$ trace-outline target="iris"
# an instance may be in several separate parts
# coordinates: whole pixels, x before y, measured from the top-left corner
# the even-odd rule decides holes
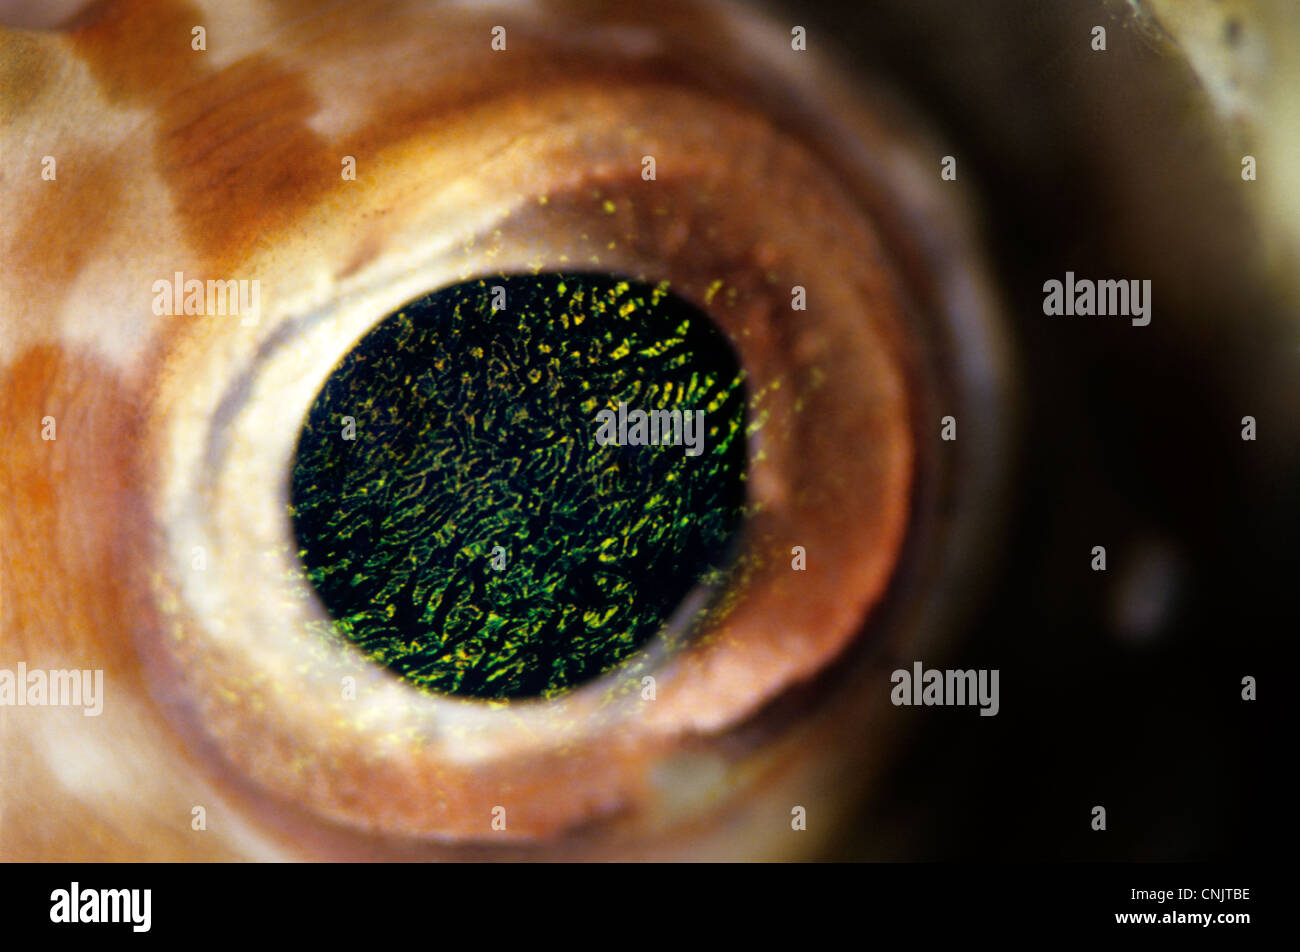
[[[341,634],[376,662],[430,692],[489,699],[553,696],[589,680],[630,657],[664,627],[689,593],[722,581],[745,509],[745,376],[725,338],[702,313],[667,289],[612,276],[541,274],[472,281],[437,291],[389,315],[355,345],[327,379],[306,416],[291,475],[291,516],[304,569]],[[679,444],[630,445],[597,441],[598,413],[620,408],[702,414],[703,450],[692,456]]]

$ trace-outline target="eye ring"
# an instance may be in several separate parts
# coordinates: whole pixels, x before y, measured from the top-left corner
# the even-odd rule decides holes
[[[508,137],[508,162],[487,116],[448,161],[447,176],[416,188],[426,159],[404,143],[385,158],[389,173],[361,199],[338,199],[312,214],[327,259],[346,263],[334,271],[291,272],[273,255],[247,262],[267,290],[265,321],[245,337],[199,330],[172,352],[175,386],[159,396],[169,424],[155,434],[162,462],[167,561],[180,567],[192,545],[232,550],[217,521],[253,536],[253,563],[221,562],[220,579],[160,578],[157,599],[166,607],[169,652],[198,702],[190,723],[252,782],[339,824],[453,841],[487,835],[485,799],[504,789],[523,807],[512,816],[511,836],[541,839],[597,817],[637,811],[653,795],[654,767],[686,735],[723,733],[822,668],[854,639],[868,610],[884,596],[909,517],[913,445],[923,440],[905,384],[931,358],[911,350],[903,320],[915,313],[907,267],[925,272],[933,253],[954,255],[942,238],[898,256],[890,216],[934,207],[898,143],[883,149],[893,164],[847,173],[764,118],[680,89],[578,89],[529,98],[535,130]],[[786,640],[780,615],[750,609],[772,638],[751,638],[749,664],[717,660],[725,634],[680,660],[676,669],[653,668],[662,688],[653,706],[628,689],[636,667],[584,687],[558,703],[502,707],[417,697],[376,670],[275,629],[304,627],[244,613],[239,596],[254,579],[284,577],[293,555],[265,530],[274,500],[283,501],[284,434],[297,434],[296,414],[340,355],[379,316],[432,287],[507,270],[608,263],[617,250],[621,269],[650,280],[668,280],[726,325],[728,311],[707,298],[721,269],[743,312],[769,315],[788,291],[766,280],[773,269],[823,276],[811,284],[833,299],[850,334],[874,334],[877,398],[865,402],[879,434],[886,505],[875,515],[879,558],[859,564],[864,594],[822,590],[831,615],[804,629],[805,646]],[[648,183],[629,175],[647,147],[683,170],[671,191],[677,205],[633,191]],[[987,290],[965,272],[971,257],[940,261],[972,328],[989,314]],[[784,183],[789,207],[748,208],[744,190],[759,174]],[[759,474],[753,488],[771,512],[790,506],[791,481]],[[586,182],[568,182],[574,141],[606,156]],[[767,213],[765,242],[751,229],[725,235],[709,218]],[[784,260],[775,220],[803,230],[799,265]],[[791,352],[825,356],[828,344],[806,329],[792,331]],[[697,275],[689,266],[692,233],[702,233],[713,258]],[[310,600],[284,596],[274,606],[320,622]],[[356,677],[363,703],[346,706],[337,698],[340,677]],[[637,117],[639,136],[610,135],[610,117]],[[256,495],[262,510],[223,511],[223,500]],[[216,406],[223,426],[200,441],[193,436]],[[845,247],[869,254],[876,266],[869,280]],[[225,486],[276,486],[279,493],[221,493]],[[789,595],[789,579],[772,575],[768,598]],[[789,527],[768,530],[768,542],[797,543]],[[249,366],[233,386],[220,378],[228,366]],[[325,738],[322,751],[304,753],[302,737]],[[882,125],[872,125],[864,133],[894,142]],[[263,410],[239,415],[255,395]],[[546,794],[562,777],[565,797]],[[732,314],[731,330],[754,329]],[[626,207],[636,216],[631,224],[616,217]],[[451,220],[460,228],[421,231]]]

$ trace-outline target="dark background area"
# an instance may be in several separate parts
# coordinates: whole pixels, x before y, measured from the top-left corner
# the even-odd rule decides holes
[[[1284,690],[1277,649],[1297,630],[1291,542],[1299,528],[1293,494],[1300,473],[1295,432],[1288,429],[1296,377],[1270,375],[1275,348],[1297,346],[1294,324],[1260,267],[1259,235],[1241,203],[1240,152],[1227,149],[1185,63],[1113,5],[1005,0],[967,4],[886,1],[799,8],[813,38],[834,37],[848,65],[899,88],[931,121],[957,157],[962,181],[975,191],[1017,355],[1023,414],[999,569],[968,630],[960,632],[950,666],[1001,669],[1001,713],[986,719],[960,708],[903,708],[913,733],[881,788],[863,805],[861,830],[840,843],[834,858],[943,859],[1193,860],[1255,857],[1272,852],[1279,816],[1270,811],[1281,758],[1271,742]],[[1153,323],[1133,328],[1125,318],[1045,318],[1042,283],[1069,270],[1081,278],[1151,278]],[[1240,420],[1249,413],[1260,421],[1257,442],[1242,441]],[[1108,52],[1090,50],[1091,25],[1107,26]],[[1260,701],[1241,700],[1244,675],[1258,678]],[[1106,546],[1108,571],[1090,570],[1092,546]],[[1107,807],[1107,831],[1090,829],[1092,806]]]

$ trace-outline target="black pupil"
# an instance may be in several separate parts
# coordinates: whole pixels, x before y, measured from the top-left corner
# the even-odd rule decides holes
[[[306,416],[291,477],[291,510],[301,560],[339,632],[377,662],[429,692],[489,699],[553,696],[607,671],[647,644],[700,582],[719,579],[743,512],[746,458],[743,374],[727,341],[700,311],[661,287],[605,276],[543,274],[466,282],[428,295],[384,319],[347,354],[325,383]]]

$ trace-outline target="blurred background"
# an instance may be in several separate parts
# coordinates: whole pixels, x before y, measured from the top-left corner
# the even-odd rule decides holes
[[[835,855],[940,859],[1197,860],[1265,854],[1278,817],[1269,810],[1277,769],[1278,653],[1297,625],[1294,573],[1300,470],[1298,419],[1297,201],[1300,8],[1284,3],[879,2],[826,4],[809,14],[861,70],[890,78],[926,109],[974,179],[1017,353],[1024,426],[1015,452],[1003,563],[957,648],[952,667],[1000,667],[1003,711],[988,724],[949,709],[897,708],[895,715],[920,720],[861,836]],[[1107,318],[1046,318],[1041,284],[1069,270],[1079,276],[1152,278],[1155,317],[1145,329]],[[1249,153],[1270,170],[1253,183],[1241,181],[1241,157]],[[1094,834],[1085,819],[1098,803],[1108,809],[1108,831]],[[1107,27],[1107,50],[1097,53],[1086,40],[1095,24]],[[1242,702],[1241,678],[1259,678],[1260,701]],[[1092,546],[1107,547],[1108,571],[1090,571]],[[1261,422],[1256,443],[1240,438],[1245,414]]]

